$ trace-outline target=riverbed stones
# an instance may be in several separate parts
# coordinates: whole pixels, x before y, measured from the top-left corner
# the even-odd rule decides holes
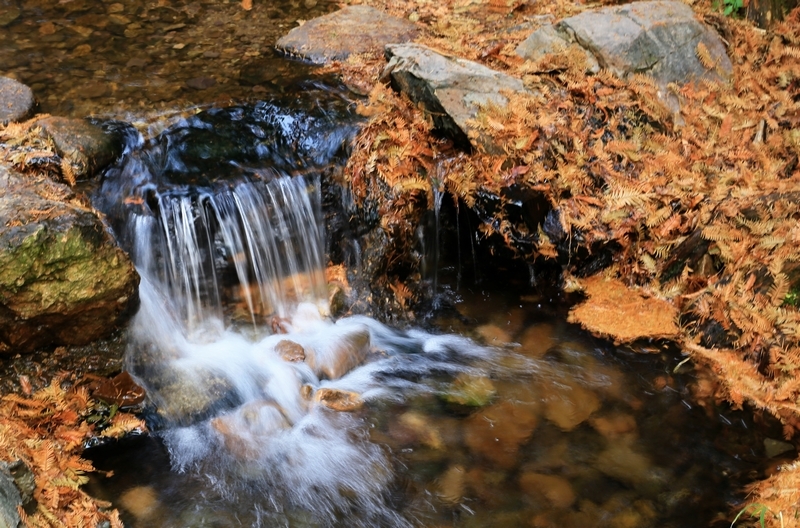
[[[117,245],[103,221],[64,186],[47,180],[24,177],[0,164],[0,353],[25,352],[49,345],[85,344],[109,334],[126,321],[137,304],[138,276],[129,258]]]
[[[0,124],[5,123],[21,121],[32,115],[35,107],[35,99],[31,88],[13,79],[6,77],[0,77]]]
[[[517,463],[517,455],[522,444],[528,440],[536,427],[538,420],[536,407],[528,403],[504,401],[485,408],[466,419],[464,425],[464,440],[470,451],[497,464],[500,468],[509,469]]]
[[[564,431],[571,431],[590,417],[592,413],[600,408],[601,403],[598,397],[593,391],[574,382],[566,382],[560,383],[550,383],[544,387],[545,417]]]
[[[425,46],[416,44],[392,44],[386,46],[386,56],[389,62],[382,76],[390,78],[393,88],[407,95],[414,102],[423,106],[438,130],[463,145],[481,146],[489,152],[496,152],[497,148],[486,135],[481,132],[473,121],[482,107],[490,105],[505,107],[509,101],[506,93],[528,93],[521,80],[472,61],[443,55]]]
[[[566,478],[556,475],[552,475],[530,472],[525,472],[519,478],[519,484],[524,493],[530,496],[542,496],[555,508],[564,509],[568,508],[575,502],[576,496],[572,486]]]
[[[92,176],[97,170],[106,166],[115,160],[121,153],[121,145],[99,127],[94,125],[83,119],[51,116],[36,120],[35,125],[41,127],[42,131],[53,140],[58,154],[63,158],[71,162],[77,178]]]
[[[307,21],[278,40],[276,45],[278,49],[304,58],[312,62],[322,64],[337,60],[343,60],[354,54],[380,51],[384,45],[392,43],[401,43],[413,40],[419,31],[416,25],[407,20],[391,16],[375,8],[363,5],[347,6],[333,13]]]

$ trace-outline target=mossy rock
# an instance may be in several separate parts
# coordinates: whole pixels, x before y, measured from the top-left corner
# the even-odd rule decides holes
[[[24,177],[0,165],[0,353],[19,353],[51,345],[82,345],[109,334],[125,322],[137,305],[138,275],[128,256],[117,245],[101,218],[66,187],[47,180]]]

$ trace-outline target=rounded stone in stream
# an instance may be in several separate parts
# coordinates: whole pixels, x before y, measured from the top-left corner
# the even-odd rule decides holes
[[[35,99],[32,91],[28,86],[8,77],[0,77],[0,123],[14,122],[23,120],[32,115],[35,105]]]

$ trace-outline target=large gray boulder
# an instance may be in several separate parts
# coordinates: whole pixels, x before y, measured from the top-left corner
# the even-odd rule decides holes
[[[389,61],[383,76],[390,77],[394,88],[408,95],[411,100],[422,105],[430,115],[436,128],[463,144],[480,144],[489,152],[496,149],[488,137],[482,134],[472,122],[482,106],[491,105],[504,106],[509,102],[504,92],[527,92],[521,80],[468,60],[442,55],[427,47],[416,44],[392,44],[386,46],[386,56]]]
[[[277,41],[277,48],[316,63],[325,63],[336,60],[344,60],[352,54],[371,52],[380,52],[384,45],[391,43],[403,43],[414,39],[419,31],[416,25],[409,21],[392,16],[372,7],[360,5],[346,7],[333,13],[307,21]]]
[[[125,321],[137,304],[138,276],[129,258],[118,246],[103,222],[89,205],[85,205],[66,187],[48,180],[23,176],[0,164],[0,353],[26,352],[43,346],[85,344],[108,334]]]
[[[35,100],[32,90],[27,86],[13,79],[6,77],[0,77],[0,124],[19,121],[23,120],[32,115],[35,107]]]
[[[679,1],[655,0],[608,7],[582,13],[565,19],[553,26],[543,26],[532,33],[515,51],[524,58],[535,60],[545,53],[555,53],[576,44],[591,54],[600,66],[623,78],[635,73],[649,74],[660,86],[665,87],[670,83],[682,84],[697,80],[728,81],[732,74],[732,66],[723,42],[717,33],[699,21],[690,7]]]

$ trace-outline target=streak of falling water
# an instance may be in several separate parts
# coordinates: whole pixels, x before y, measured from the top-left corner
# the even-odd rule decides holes
[[[235,273],[237,294],[246,306],[253,325],[264,323],[267,315],[288,316],[291,307],[299,302],[310,302],[323,306],[325,301],[324,256],[322,252],[324,231],[320,218],[321,191],[318,178],[277,178],[271,182],[240,182],[215,194],[183,195],[169,193],[157,196],[158,218],[135,214],[131,220],[135,243],[134,259],[141,272],[165,291],[191,333],[209,319],[222,319],[224,293],[219,285],[223,268],[229,263]]]

